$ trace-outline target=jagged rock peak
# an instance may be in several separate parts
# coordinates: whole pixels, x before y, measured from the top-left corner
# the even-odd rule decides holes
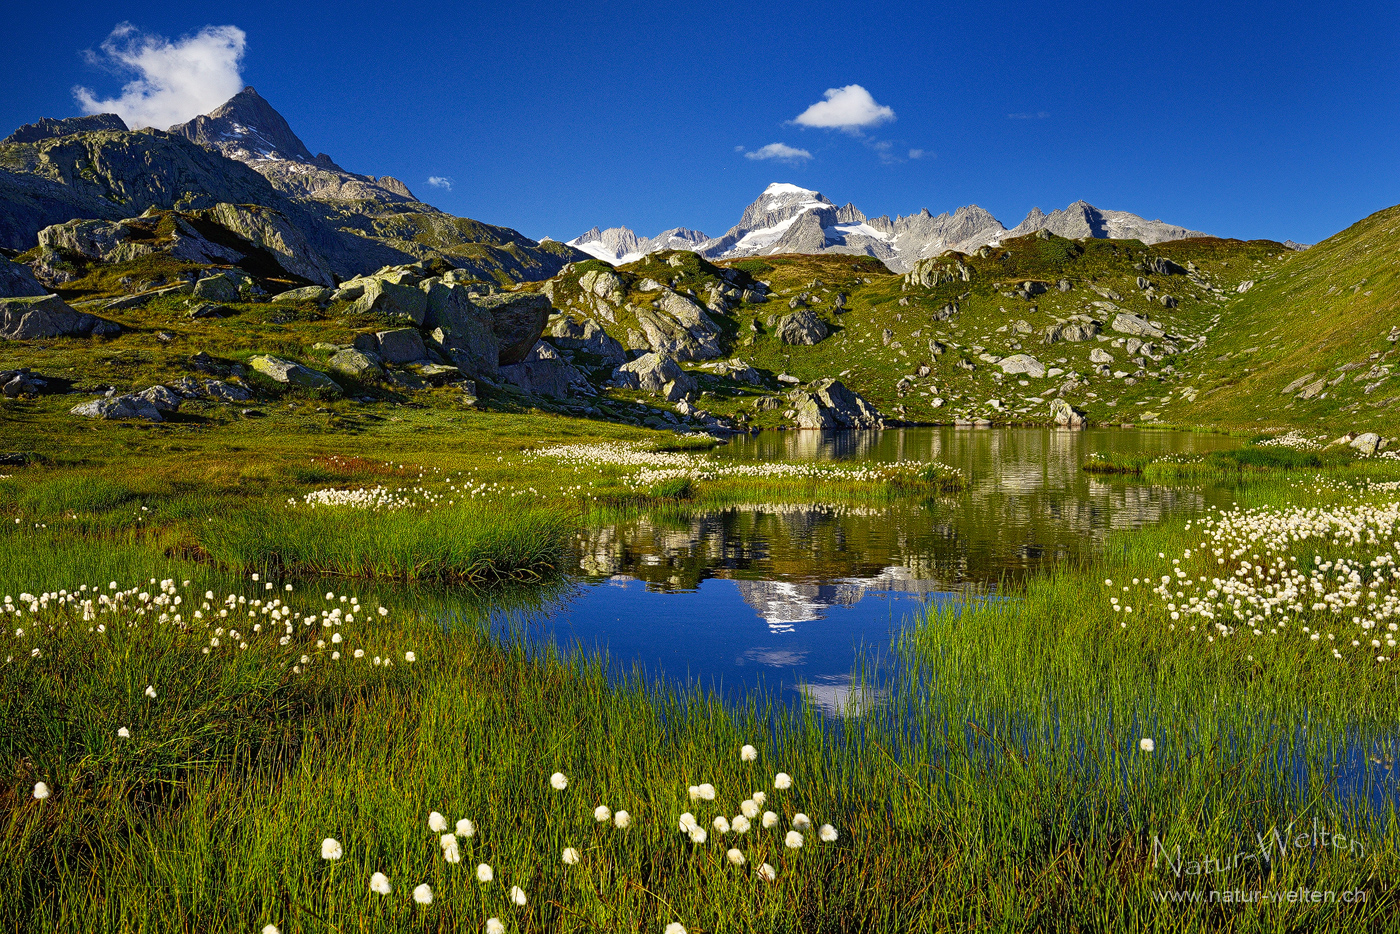
[[[29,143],[84,132],[116,131],[125,132],[130,130],[118,114],[105,113],[64,119],[42,118],[34,123],[23,125],[1,141],[0,144],[19,143]]]
[[[314,156],[294,132],[286,120],[249,85],[210,113],[169,128],[170,134],[182,136],[204,147],[218,150],[229,158],[248,163],[265,160],[289,160],[335,167],[327,155]]]
[[[1025,236],[1043,229],[1060,236],[1073,239],[1092,237],[1096,238],[1137,239],[1149,244],[1194,237],[1204,237],[1208,234],[1155,220],[1147,220],[1129,212],[1099,209],[1085,201],[1079,200],[1064,208],[1046,215],[1036,206],[1021,224],[1004,235],[1008,238]]]

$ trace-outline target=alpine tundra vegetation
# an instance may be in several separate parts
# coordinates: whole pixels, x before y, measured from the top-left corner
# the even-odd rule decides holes
[[[307,147],[268,101],[248,86],[211,111],[161,131],[106,113],[28,123],[0,143],[0,929],[19,931],[1069,931],[1393,931],[1400,874],[1400,568],[1400,206],[1382,209],[1316,245],[1225,238],[1081,201],[1008,228],[981,207],[876,218],[789,181],[769,184],[725,235],[596,227],[564,244],[439,211],[395,177],[357,174]],[[857,132],[895,117],[856,85],[827,92],[823,115],[862,95],[871,116],[804,126]]]

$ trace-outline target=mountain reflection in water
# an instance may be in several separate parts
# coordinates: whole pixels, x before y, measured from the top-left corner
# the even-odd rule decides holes
[[[701,514],[666,508],[587,530],[573,544],[581,582],[568,599],[538,617],[538,624],[560,642],[607,649],[615,666],[673,679],[696,678],[733,696],[760,686],[801,693],[829,712],[858,708],[873,698],[852,693],[851,676],[858,659],[875,671],[889,660],[892,635],[929,604],[991,594],[1041,568],[1094,554],[1112,531],[1149,526],[1176,512],[1193,515],[1230,501],[1229,491],[1152,485],[1085,474],[1080,467],[1091,451],[1196,451],[1231,446],[1229,438],[1176,432],[910,429],[880,432],[786,432],[738,439],[716,455],[749,459],[939,460],[964,470],[970,487],[962,494],[879,505],[803,504],[738,505]]]

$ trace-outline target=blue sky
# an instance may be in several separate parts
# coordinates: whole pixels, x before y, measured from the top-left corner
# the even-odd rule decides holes
[[[116,97],[135,75],[117,68],[100,47],[119,23],[177,42],[210,26],[234,26],[244,34],[242,57],[198,81],[250,83],[284,115],[313,152],[326,151],[351,171],[400,177],[423,199],[455,213],[565,240],[592,226],[628,225],[647,235],[678,224],[720,235],[771,180],[797,183],[877,216],[978,203],[1011,227],[1034,205],[1049,211],[1078,199],[1227,236],[1317,241],[1400,199],[1400,67],[1396,60],[1400,4],[1209,3],[705,4],[358,3],[142,3],[23,4],[7,11],[0,66],[0,128],[82,112],[72,89],[83,86],[98,100]],[[877,122],[844,129],[793,122],[833,89],[862,87]],[[161,105],[176,110],[210,88],[172,88]],[[773,144],[800,152],[783,160],[751,158]],[[428,178],[451,179],[451,189],[430,186]]]

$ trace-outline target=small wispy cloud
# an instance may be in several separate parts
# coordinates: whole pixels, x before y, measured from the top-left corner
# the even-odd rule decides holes
[[[196,34],[173,41],[159,35],[143,32],[129,22],[122,22],[100,46],[100,53],[89,50],[85,56],[88,63],[135,75],[115,98],[99,99],[90,88],[78,86],[71,90],[84,113],[117,113],[131,129],[146,127],[166,128],[216,108],[242,90],[241,65],[246,45],[246,32],[235,26],[206,26]]]
[[[908,151],[908,158],[912,160],[917,160],[922,159],[925,155],[925,150],[918,148],[913,148]]]
[[[1007,114],[1007,119],[1020,120],[1046,119],[1050,116],[1049,112],[1040,111],[1035,113],[1029,112],[1013,113]]]
[[[453,181],[450,177],[440,176],[430,176],[427,180],[428,185],[435,188],[451,191],[453,186]]]
[[[876,140],[866,143],[867,147],[874,151],[879,158],[881,163],[887,165],[895,164],[904,161],[893,153],[893,142],[886,140]]]
[[[744,145],[736,145],[734,148],[734,152],[738,153],[739,152],[744,152],[746,148]]]
[[[795,164],[799,164],[812,158],[811,153],[804,149],[792,147],[780,142],[774,142],[766,145],[757,150],[745,152],[745,158],[752,160],[771,160]]]
[[[790,122],[805,127],[836,129],[854,132],[864,127],[874,126],[895,120],[896,116],[892,108],[878,104],[865,88],[856,84],[829,89],[824,94],[825,100],[813,104]]]

